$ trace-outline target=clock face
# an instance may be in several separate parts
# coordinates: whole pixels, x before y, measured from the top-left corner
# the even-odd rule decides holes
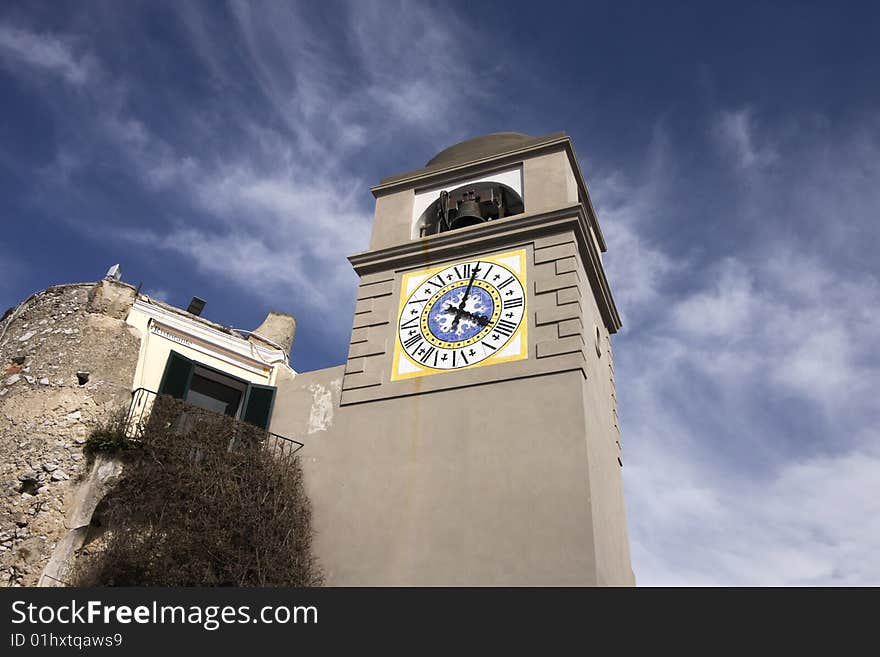
[[[527,357],[525,334],[525,250],[464,261],[404,275],[401,304],[397,325],[397,340],[392,380],[518,359]]]

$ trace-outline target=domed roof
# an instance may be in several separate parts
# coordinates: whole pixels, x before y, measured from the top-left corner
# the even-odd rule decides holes
[[[431,159],[426,166],[448,165],[470,161],[516,149],[516,148],[534,140],[531,136],[514,132],[498,132],[470,139],[446,148]]]

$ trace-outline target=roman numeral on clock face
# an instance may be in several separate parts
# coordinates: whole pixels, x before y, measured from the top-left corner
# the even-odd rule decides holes
[[[528,342],[525,337],[529,325],[525,323],[526,297],[526,248],[514,251],[489,255],[483,261],[476,256],[462,255],[459,260],[422,270],[403,273],[396,324],[392,318],[391,337],[395,344],[391,376],[392,381],[444,372],[457,371],[528,357]]]
[[[504,319],[500,319],[494,328],[495,331],[499,333],[509,337],[517,327],[517,324]]]
[[[426,362],[431,355],[435,352],[435,348],[436,347],[432,346],[426,350],[423,356],[420,360],[422,363],[426,363]],[[435,363],[436,361],[436,354],[435,356]]]

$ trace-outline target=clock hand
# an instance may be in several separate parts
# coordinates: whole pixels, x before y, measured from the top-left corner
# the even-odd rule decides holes
[[[451,314],[455,313],[472,320],[482,326],[486,326],[489,322],[489,318],[483,315],[475,314],[468,311],[460,310],[450,306],[444,311]]]
[[[455,330],[460,320],[461,314],[463,313],[468,297],[476,276],[479,271],[479,261],[478,261],[472,272],[469,282],[458,308],[458,310],[452,324],[452,330]]]

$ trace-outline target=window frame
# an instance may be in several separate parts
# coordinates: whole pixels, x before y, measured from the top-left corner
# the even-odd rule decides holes
[[[240,404],[234,416],[226,416],[245,423],[245,417],[250,399],[252,388],[272,391],[265,427],[249,422],[252,426],[256,426],[267,430],[271,422],[277,390],[277,386],[254,383],[188,357],[175,350],[170,349],[157,394],[169,394],[164,391],[165,385],[167,381],[172,360],[183,361],[188,365],[189,369],[182,395],[179,399],[185,402],[192,383],[196,368],[201,368],[219,376],[230,379],[245,386]]]
[[[266,426],[262,428],[268,431],[274,409],[274,405],[276,397],[277,387],[263,384],[248,383],[244,398],[242,402],[240,412],[242,416],[240,421],[245,421],[244,416],[246,415],[252,392],[254,389],[271,391],[272,393],[266,418]],[[257,426],[261,426],[250,422],[248,423]]]

